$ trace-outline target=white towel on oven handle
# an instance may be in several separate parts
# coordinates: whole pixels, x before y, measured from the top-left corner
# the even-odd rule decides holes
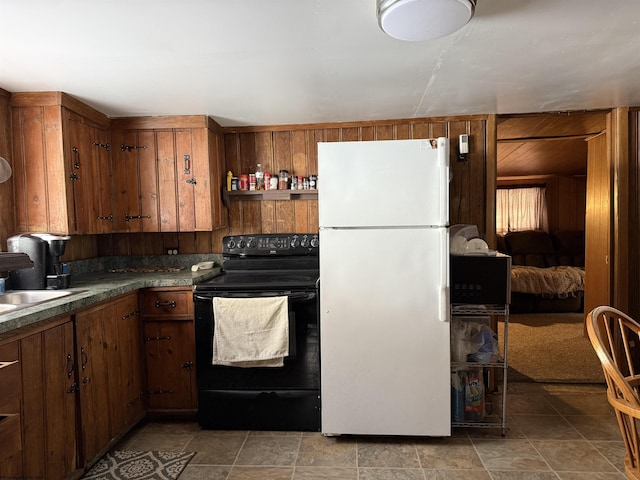
[[[236,298],[214,297],[213,302],[214,321],[213,350],[212,364],[247,368],[254,367],[283,367],[284,357],[289,355],[289,339],[288,296],[283,296],[272,297]]]

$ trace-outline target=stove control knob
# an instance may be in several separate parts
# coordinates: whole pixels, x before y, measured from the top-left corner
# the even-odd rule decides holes
[[[304,236],[301,242],[301,246],[305,248],[308,247],[309,243],[308,237]]]
[[[294,248],[298,247],[299,243],[300,243],[297,236],[294,236],[291,240],[290,245],[293,249]]]
[[[314,236],[311,240],[311,247],[313,248],[317,248],[319,245],[319,240],[317,236]]]
[[[236,243],[233,239],[229,239],[227,243],[227,247],[228,249],[232,249],[235,248],[236,244]]]
[[[248,248],[256,248],[256,240],[252,238],[252,239],[249,240],[248,244]]]
[[[239,248],[244,248],[246,247],[246,243],[245,240],[241,239],[238,244]]]

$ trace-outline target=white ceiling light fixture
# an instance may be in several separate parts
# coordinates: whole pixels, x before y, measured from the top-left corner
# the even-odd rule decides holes
[[[433,39],[449,35],[464,26],[473,16],[475,10],[476,0],[377,0],[377,17],[380,28],[391,37],[406,41],[421,41]]]
[[[12,170],[11,167],[4,157],[0,157],[0,183],[4,183],[4,182],[8,181],[12,174]]]

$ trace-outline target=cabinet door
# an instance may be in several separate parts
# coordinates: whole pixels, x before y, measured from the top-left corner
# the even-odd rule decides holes
[[[138,181],[137,150],[127,150],[127,147],[137,146],[137,136],[135,131],[113,130],[112,135],[113,146],[112,151],[112,164],[113,168],[112,175],[113,207],[113,223],[112,227],[114,232],[122,232],[139,231],[139,222],[132,223],[127,221],[128,215],[140,215],[138,192]]]
[[[176,130],[176,152],[177,162],[179,231],[210,231],[213,225],[212,206],[214,199],[212,187],[212,182],[220,179],[220,175],[212,177],[208,130],[204,128],[196,128],[188,130]]]
[[[108,132],[103,128],[93,125],[90,121],[79,115],[64,109],[65,121],[63,125],[66,140],[65,149],[71,186],[71,192],[73,199],[71,210],[71,222],[74,232],[79,234],[94,233],[111,233],[111,193],[110,168],[108,148]]]
[[[93,135],[91,144],[92,152],[92,159],[96,164],[97,183],[94,195],[96,195],[97,214],[95,227],[91,232],[100,234],[107,233],[111,233],[113,221],[111,168],[110,153],[111,148],[109,134],[108,130],[97,127],[92,128]]]
[[[160,231],[165,232],[174,232],[178,231],[178,201],[177,192],[180,187],[177,185],[175,139],[174,134],[174,130],[156,130],[158,177],[158,189],[160,208]]]
[[[91,157],[90,139],[92,135],[90,126],[84,123],[81,117],[71,112],[65,112],[66,120],[64,125],[68,142],[66,155],[69,167],[73,200],[71,214],[71,222],[73,231],[80,234],[92,232],[93,225],[98,214],[95,202],[94,189],[95,178],[97,174],[95,165]]]
[[[112,132],[113,145],[112,149],[113,167],[112,173],[113,207],[114,212],[113,229],[118,232],[159,232],[158,205],[157,169],[155,138],[153,131],[122,130],[116,130]]]
[[[88,465],[99,455],[103,447],[107,445],[111,438],[110,433],[109,394],[107,370],[111,367],[108,363],[107,341],[105,330],[105,325],[112,313],[112,308],[104,307],[98,307],[76,314],[76,332],[77,340],[76,347],[79,366],[78,370],[79,380],[81,425],[83,452],[83,466]]]
[[[199,179],[196,178],[196,173],[200,163],[196,164],[196,160],[200,156],[199,152],[195,150],[194,140],[191,129],[187,130],[175,130],[176,158],[175,166],[176,170],[177,194],[177,207],[178,231],[196,231],[195,212],[196,203],[195,198],[195,190]],[[207,203],[206,197],[200,197],[201,203]]]
[[[109,366],[108,376],[110,412],[112,420],[111,425],[111,435],[115,436],[134,424],[141,418],[144,412],[143,397],[140,326],[138,320],[137,294],[133,293],[117,300],[113,306],[113,317],[105,328],[107,332],[109,358],[108,362]]]
[[[46,373],[44,380],[44,398],[46,410],[47,479],[64,479],[77,468],[76,416],[76,392],[77,388],[75,368],[73,323],[69,321],[58,327],[43,332],[44,362]]]
[[[13,159],[13,178],[22,181],[14,181],[16,213],[16,226],[18,231],[29,232],[72,233],[71,224],[71,182],[65,167],[63,147],[61,107],[57,105],[43,106],[12,107]]]
[[[190,410],[196,408],[195,373],[194,354],[195,350],[193,326],[193,321],[168,321],[148,321],[144,323],[145,348],[147,359],[147,375],[149,392],[149,410]]]
[[[54,480],[66,478],[78,468],[76,433],[76,382],[73,325],[69,318],[65,323],[22,339],[21,345],[23,391],[23,443],[25,456],[23,478],[44,478]]]
[[[138,220],[139,226],[139,231],[148,232],[160,232],[160,194],[158,182],[159,175],[158,170],[157,143],[154,132],[149,130],[141,130],[137,132],[138,140],[138,144],[146,148],[138,149],[139,203],[140,214],[142,218]]]
[[[0,396],[0,446],[0,478],[23,478],[22,471],[22,459],[23,455],[21,441],[20,407],[22,394],[19,355],[19,342],[15,341],[0,347]]]

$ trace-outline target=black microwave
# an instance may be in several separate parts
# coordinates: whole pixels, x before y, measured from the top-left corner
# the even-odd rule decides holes
[[[511,289],[510,285],[511,275],[511,257],[497,252],[496,255],[450,255],[450,303],[455,304],[494,304],[498,305],[511,304]]]

